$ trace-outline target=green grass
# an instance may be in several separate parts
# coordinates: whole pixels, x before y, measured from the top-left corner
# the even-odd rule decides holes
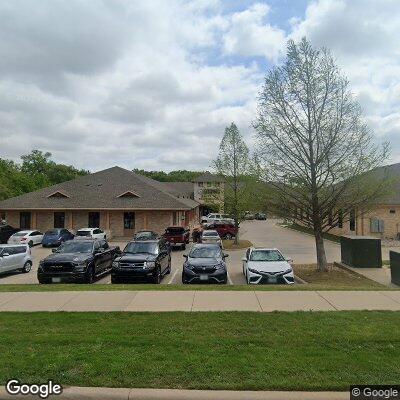
[[[287,224],[281,224],[282,227],[284,227],[296,230],[300,232],[308,234],[313,235],[313,233],[312,229],[295,223],[290,223],[292,224],[285,223]],[[339,243],[340,243],[340,236],[329,233],[324,233],[323,235],[324,239],[325,239]]]
[[[63,385],[90,386],[254,390],[348,390],[349,384],[398,384],[398,367],[400,363],[400,312],[345,312],[247,313],[0,313],[0,380],[2,384],[9,378],[18,378],[24,382],[43,382],[50,378]]]
[[[223,240],[223,249],[226,250],[235,250],[246,249],[254,245],[251,242],[247,240],[239,240],[239,243],[237,244],[234,243],[234,240]]]
[[[0,292],[35,292],[58,291],[107,291],[130,290],[136,291],[147,290],[174,291],[196,290],[205,291],[283,291],[335,290],[400,290],[396,288],[388,287],[367,279],[357,285],[341,284],[333,282],[326,282],[305,284],[285,285],[215,285],[210,284],[196,285],[181,285],[173,284],[169,285],[141,284],[68,284],[51,284],[47,285],[31,284],[0,284]]]

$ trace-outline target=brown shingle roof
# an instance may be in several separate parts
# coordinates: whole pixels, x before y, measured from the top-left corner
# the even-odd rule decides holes
[[[118,209],[141,209],[190,210],[199,204],[189,199],[181,199],[167,192],[164,186],[158,182],[128,170],[118,167],[114,167],[42,189],[5,200],[0,202],[0,209]],[[46,197],[57,191],[68,193],[69,198],[59,197]],[[130,191],[136,194],[140,197],[119,196],[123,193]]]

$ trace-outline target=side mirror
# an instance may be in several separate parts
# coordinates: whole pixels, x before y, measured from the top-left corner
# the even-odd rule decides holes
[[[223,254],[223,257],[224,259],[229,257],[229,255],[227,254]]]
[[[245,258],[244,256],[242,259],[243,262],[246,262],[247,260],[246,256]]]
[[[285,260],[289,263],[293,263],[293,259],[287,259]]]
[[[187,254],[183,254],[183,258],[187,259],[188,257],[188,255]]]
[[[52,251],[52,253],[56,253],[57,252],[57,248],[53,248]]]

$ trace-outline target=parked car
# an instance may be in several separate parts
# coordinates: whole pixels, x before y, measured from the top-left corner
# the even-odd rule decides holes
[[[182,283],[186,284],[189,283],[200,283],[204,282],[209,283],[213,282],[227,284],[227,269],[225,260],[228,255],[224,254],[219,246],[215,244],[194,244],[188,255],[183,255],[186,260],[183,266],[182,279]]]
[[[21,230],[8,225],[0,225],[0,243],[7,243],[8,239],[15,233]]]
[[[222,241],[217,231],[215,230],[204,230],[201,237],[201,243],[208,244],[216,244],[222,247]]]
[[[25,273],[29,273],[33,265],[30,248],[27,244],[19,245],[10,245],[4,244],[0,246],[0,273],[9,272],[19,270]]]
[[[255,215],[255,219],[258,220],[266,220],[267,218],[266,214],[264,213],[256,213]]]
[[[76,236],[79,237],[88,237],[94,239],[102,239],[106,240],[106,233],[102,230],[99,228],[82,228],[78,230],[77,229]]]
[[[52,247],[57,246],[57,247],[62,243],[68,240],[72,240],[74,238],[74,234],[71,233],[68,229],[62,228],[56,228],[45,232],[45,233],[42,240],[42,246],[45,247]]]
[[[183,249],[185,249],[190,240],[190,232],[189,230],[182,227],[175,226],[171,226],[166,229],[164,235],[165,240],[173,247],[179,246]]]
[[[8,240],[8,244],[27,244],[31,247],[38,244],[41,244],[43,238],[43,234],[39,231],[35,230],[24,230],[14,233]]]
[[[218,213],[211,213],[206,216],[203,216],[201,219],[201,223],[203,224],[207,224],[212,223],[218,221],[224,220],[230,222],[230,223],[234,223],[234,221],[233,219],[229,217],[229,215]]]
[[[165,240],[160,239],[156,240],[132,241],[128,243],[123,251],[114,261],[112,266],[111,283],[117,283],[130,280],[144,280],[159,284],[165,274],[169,274],[171,270],[171,260],[170,247]]]
[[[155,232],[151,231],[140,231],[134,234],[133,240],[141,241],[144,240],[155,240],[159,238],[161,236]]]
[[[111,271],[113,260],[121,253],[118,246],[109,246],[106,240],[100,240],[88,238],[86,239],[65,241],[59,248],[53,250],[53,254],[40,261],[37,275],[39,283],[50,283],[71,282],[92,283],[97,277]]]
[[[246,212],[244,216],[244,219],[247,220],[253,220],[255,219],[255,215],[251,212]]]
[[[282,254],[278,249],[260,248],[249,248],[246,253],[246,255],[243,259],[243,272],[246,278],[247,284],[260,284],[264,283],[277,284],[294,284],[294,276],[292,267],[290,263],[292,260],[286,260]]]
[[[237,235],[238,229],[233,224],[225,222],[226,221],[220,221],[222,222],[217,222],[207,225],[205,229],[208,230],[213,230],[217,231],[221,239],[222,238],[228,240],[230,240]]]

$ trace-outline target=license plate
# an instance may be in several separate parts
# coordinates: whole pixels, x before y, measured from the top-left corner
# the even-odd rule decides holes
[[[268,280],[269,283],[277,283],[277,277],[269,277]]]
[[[53,277],[52,279],[52,283],[60,283],[61,282],[61,278],[59,277]]]
[[[200,280],[203,281],[209,280],[208,279],[208,275],[202,274],[200,276]]]

